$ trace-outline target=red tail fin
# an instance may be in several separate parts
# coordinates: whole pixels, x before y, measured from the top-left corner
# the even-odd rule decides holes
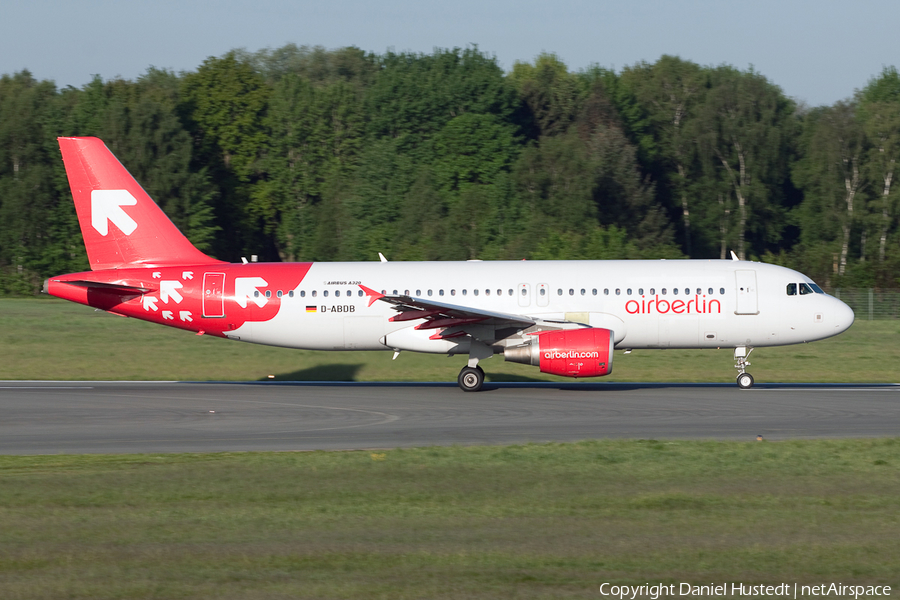
[[[185,265],[219,263],[195,248],[162,211],[103,143],[100,139],[92,137],[58,138],[84,241],[92,270],[98,270],[137,266]]]

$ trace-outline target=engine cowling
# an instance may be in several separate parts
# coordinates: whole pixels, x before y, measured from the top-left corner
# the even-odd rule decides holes
[[[505,361],[516,362],[540,367],[540,372],[571,377],[593,377],[607,375],[612,372],[614,343],[614,334],[610,329],[596,328],[584,328],[580,329],[547,331],[538,334],[527,344],[506,348],[504,352]]]

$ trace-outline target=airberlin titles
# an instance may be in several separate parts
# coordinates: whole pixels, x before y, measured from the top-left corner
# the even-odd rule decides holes
[[[640,301],[635,299],[629,300],[625,303],[625,309],[628,314],[665,314],[669,313],[682,314],[721,314],[721,302],[716,299],[709,299],[704,295],[695,295],[694,298],[686,301],[678,299],[674,300],[669,300],[656,295],[649,300],[642,296]]]

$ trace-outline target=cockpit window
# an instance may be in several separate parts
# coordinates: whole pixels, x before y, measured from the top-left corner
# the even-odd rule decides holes
[[[816,284],[814,283],[810,284],[810,285],[814,292],[820,294],[825,294],[825,292]]]
[[[808,284],[804,283],[800,283],[799,286],[799,291],[800,295],[806,295],[814,293],[812,289]]]
[[[786,291],[787,295],[792,296],[796,295],[797,293],[797,284],[795,283],[789,283],[786,287]]]

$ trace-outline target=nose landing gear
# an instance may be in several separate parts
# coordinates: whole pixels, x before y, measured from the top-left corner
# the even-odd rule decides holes
[[[744,347],[740,346],[735,348],[734,353],[734,357],[736,361],[735,367],[738,371],[736,382],[740,389],[750,389],[754,384],[754,379],[752,375],[746,372],[746,367],[751,365],[748,358],[753,349],[752,347]]]

